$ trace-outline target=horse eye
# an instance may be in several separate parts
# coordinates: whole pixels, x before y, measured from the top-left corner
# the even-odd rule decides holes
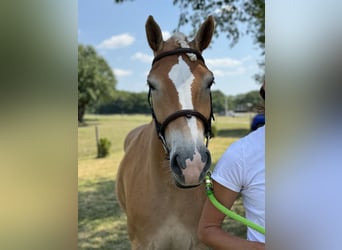
[[[152,85],[150,81],[147,80],[147,84],[151,90],[155,90],[156,88]]]
[[[209,90],[214,83],[215,83],[214,79],[212,79],[207,86],[207,87]]]

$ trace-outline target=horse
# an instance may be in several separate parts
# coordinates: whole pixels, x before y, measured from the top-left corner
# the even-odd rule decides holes
[[[132,249],[207,249],[197,238],[197,228],[201,212],[206,196],[203,180],[211,164],[211,156],[207,146],[211,133],[211,123],[213,116],[211,94],[211,86],[214,81],[213,73],[208,69],[202,56],[202,52],[210,45],[214,30],[214,19],[211,15],[204,21],[191,41],[181,32],[176,32],[167,41],[163,40],[161,29],[152,16],[149,16],[145,24],[146,34],[148,43],[153,52],[154,57],[147,81],[149,89],[148,100],[151,109],[152,119],[150,123],[142,125],[129,132],[124,141],[124,156],[119,165],[116,182],[116,196],[120,205],[126,214],[127,220],[127,229]]]

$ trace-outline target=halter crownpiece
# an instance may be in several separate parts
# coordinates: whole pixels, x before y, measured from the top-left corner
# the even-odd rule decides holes
[[[162,58],[164,57],[178,54],[191,53],[195,54],[199,60],[200,59],[203,63],[205,63],[204,59],[200,52],[197,50],[190,48],[178,48],[173,50],[164,52],[158,55],[154,58],[152,62],[152,66],[153,66],[155,62],[156,62]]]

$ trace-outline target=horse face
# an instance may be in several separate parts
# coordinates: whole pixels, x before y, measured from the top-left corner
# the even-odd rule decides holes
[[[166,129],[166,141],[170,148],[170,166],[174,175],[177,184],[182,187],[187,186],[192,186],[197,185],[203,181],[205,175],[211,164],[211,158],[210,153],[204,142],[204,125],[201,120],[194,116],[188,117],[179,117],[173,124],[171,123]],[[175,64],[170,71],[171,73],[175,68],[180,67],[180,72],[173,75],[170,79],[175,86],[178,94],[178,102],[182,109],[186,109],[195,110],[199,112],[209,119],[211,114],[211,106],[210,89],[213,79],[212,75],[208,72],[201,72],[205,74],[200,77],[196,76],[195,72],[189,73],[189,80],[181,79],[184,74],[188,69],[185,65],[181,68],[182,61],[179,57],[179,64]]]
[[[213,74],[198,57],[195,53],[183,53],[167,56],[154,63],[148,77],[148,84],[150,85],[152,102],[156,119],[161,123],[173,114],[181,110],[192,110],[198,112],[209,121],[211,118],[211,99],[210,88],[213,82]],[[211,156],[205,144],[205,125],[202,120],[195,116],[184,115],[175,117],[165,128],[165,133],[163,138],[165,145],[169,151],[170,163],[170,167],[177,185],[181,187],[189,187],[199,185],[203,180],[205,175],[211,164]],[[200,52],[208,46],[212,36],[214,23],[210,16],[202,26],[192,42],[188,43],[185,36],[179,32],[164,43],[162,39],[160,28],[150,16],[145,26],[149,44],[156,56],[164,52],[173,50],[177,48],[191,48]]]
[[[153,103],[154,111],[157,119],[162,122],[170,116],[180,110],[195,110],[200,113],[210,121],[211,115],[211,99],[210,88],[213,82],[213,75],[203,64],[199,65],[195,63],[187,62],[186,56],[176,56],[176,62],[166,66],[166,62],[152,70],[149,75],[148,81],[152,90],[151,94]],[[200,184],[203,180],[206,173],[211,164],[211,156],[205,144],[205,125],[203,121],[195,116],[179,116],[168,124],[165,129],[165,136],[166,146],[169,150],[170,164],[172,172],[177,184],[182,187],[192,186]],[[160,74],[162,69],[168,73],[164,75]]]

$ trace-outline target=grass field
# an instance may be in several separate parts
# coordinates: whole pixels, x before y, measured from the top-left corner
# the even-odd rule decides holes
[[[126,135],[129,131],[137,126],[151,121],[151,115],[86,115],[85,119],[86,125],[78,127],[78,241],[78,248],[86,250],[95,249],[113,250],[130,249],[126,228],[126,219],[125,215],[121,210],[115,198],[115,182],[117,169],[123,156],[123,142]],[[213,168],[229,144],[248,133],[251,115],[237,117],[226,117],[216,116],[214,123],[218,131],[217,136],[210,140],[209,145],[209,149],[212,155]],[[110,154],[107,158],[101,159],[96,158],[97,153],[95,131],[96,126],[98,127],[99,137],[107,137],[112,143]],[[242,225],[227,218],[225,222],[224,227],[235,234],[244,237],[247,229]],[[243,209],[240,199],[232,207],[237,212],[243,215]]]

